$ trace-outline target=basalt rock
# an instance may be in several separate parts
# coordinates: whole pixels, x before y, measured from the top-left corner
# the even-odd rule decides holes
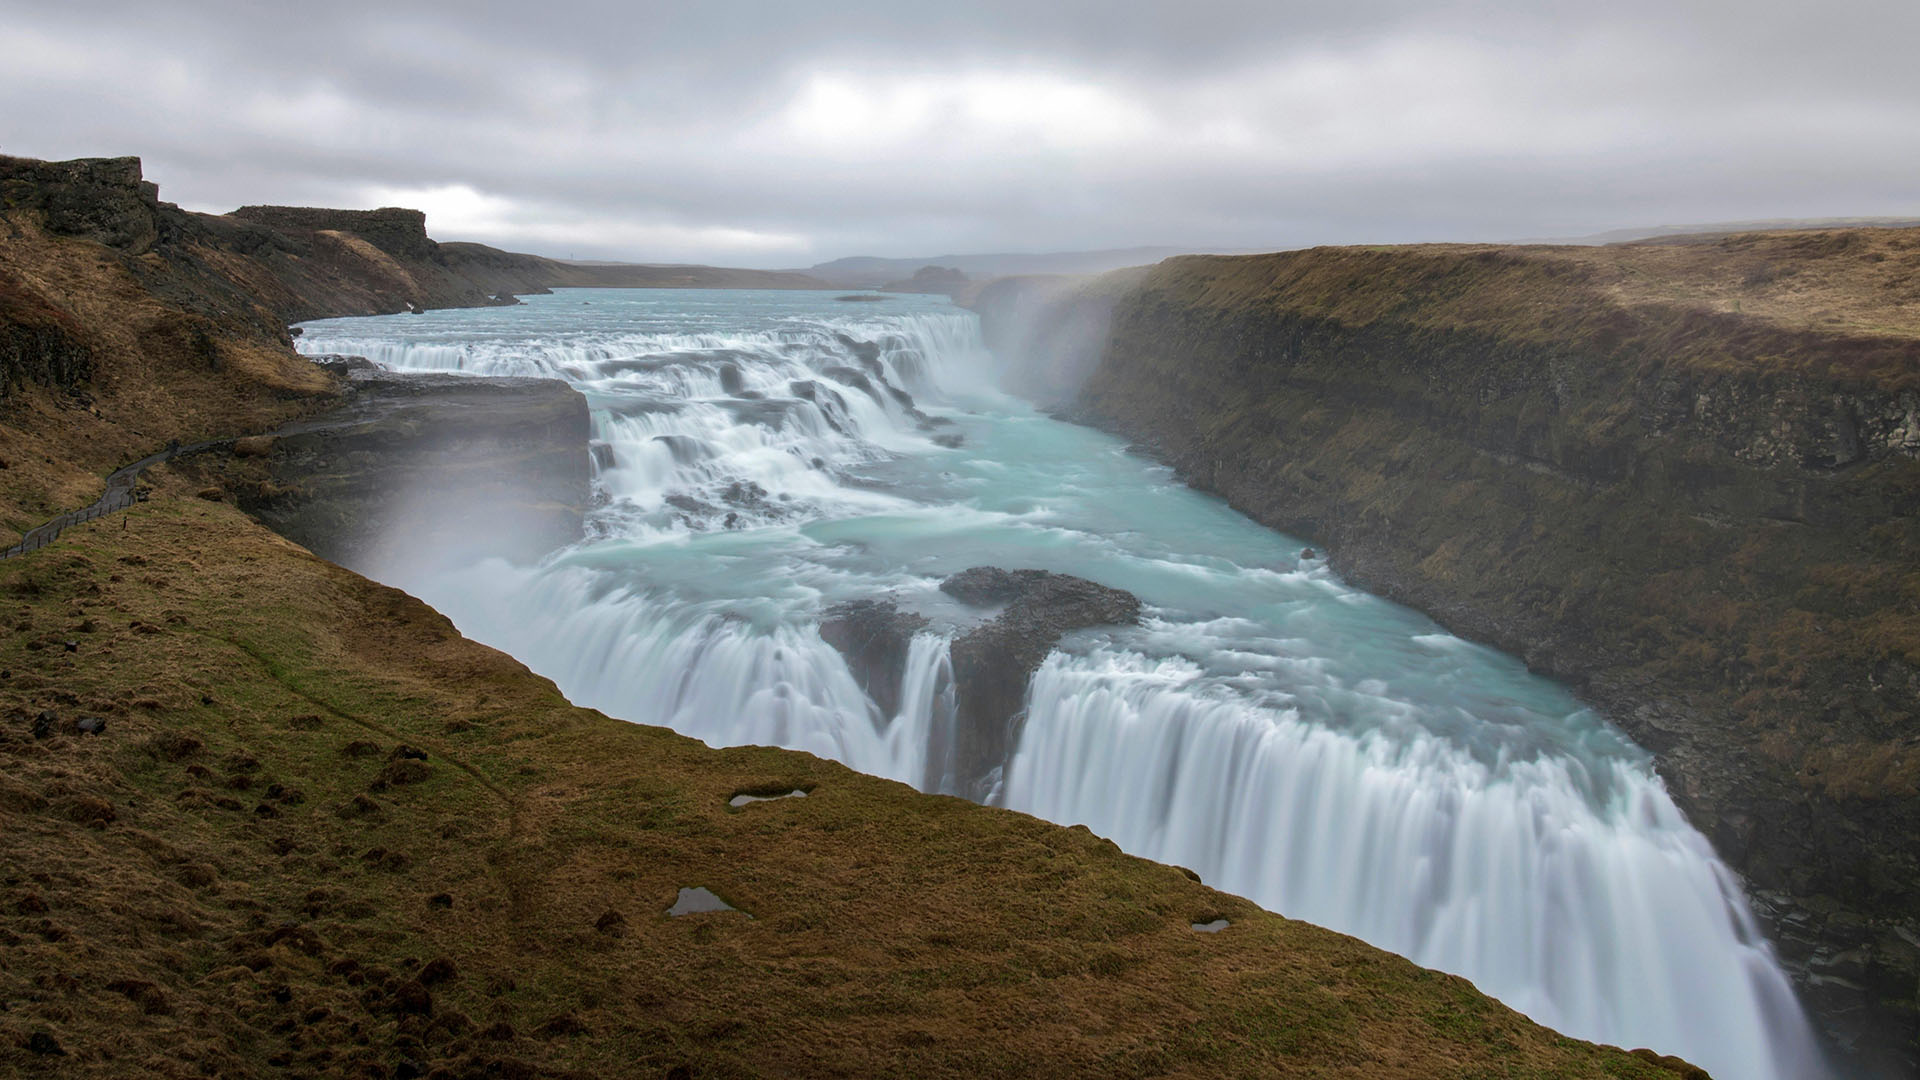
[[[821,637],[843,655],[857,682],[879,708],[884,718],[891,718],[899,712],[899,694],[912,637],[928,626],[927,618],[900,611],[893,602],[863,600],[846,603],[829,610],[820,627]]]
[[[87,239],[135,256],[151,251],[161,237],[161,205],[157,185],[144,180],[139,157],[77,159],[57,162],[0,156],[0,209],[38,211],[47,230],[53,234]]]
[[[94,373],[94,356],[77,321],[68,313],[0,277],[0,401],[4,401],[18,386],[35,384],[70,391],[91,379]]]
[[[342,565],[384,577],[490,555],[528,562],[580,538],[589,497],[589,419],[584,397],[555,380],[387,374],[359,369],[347,383],[347,400],[337,410],[279,432],[267,453],[272,482],[242,498],[242,506],[287,537]]]
[[[941,589],[970,606],[1004,606],[997,616],[956,639],[950,649],[957,695],[957,712],[952,754],[952,773],[961,780],[963,793],[984,794],[976,788],[1004,761],[1016,742],[1028,680],[1064,634],[1078,629],[1136,623],[1141,605],[1132,594],[1069,575],[1040,571],[975,567],[944,579]]]
[[[1098,626],[1130,624],[1138,620],[1139,602],[1131,594],[1076,577],[1044,571],[975,567],[946,578],[940,589],[969,606],[999,609],[994,616],[955,639],[950,646],[956,701],[953,730],[933,732],[927,787],[980,799],[988,794],[993,775],[1014,747],[1028,681],[1065,633]],[[889,719],[898,713],[907,657],[913,636],[929,626],[927,618],[900,610],[893,602],[864,600],[847,603],[830,610],[819,631],[824,639],[844,656],[859,683]]]

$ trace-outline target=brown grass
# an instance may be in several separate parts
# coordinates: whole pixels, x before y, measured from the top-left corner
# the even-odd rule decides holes
[[[47,1066],[23,1047],[37,1031],[59,1041],[59,1075],[399,1075],[392,1070],[448,1068],[446,1075],[1644,1077],[1673,1076],[1665,1065],[1558,1037],[1448,977],[1200,886],[1178,870],[1127,857],[1088,832],[908,790],[805,755],[758,748],[724,750],[575,708],[510,658],[467,641],[424,605],[310,556],[219,504],[169,496],[85,527],[0,572],[0,893],[0,1072]],[[703,884],[749,914],[665,917],[679,887]],[[733,793],[798,789],[810,797],[728,808]],[[66,726],[82,714],[108,718],[106,735],[82,738]],[[62,730],[36,740],[31,718],[53,710]],[[1235,923],[1218,935],[1188,929],[1218,915]]]
[[[62,314],[94,353],[96,376],[77,396],[41,388],[22,388],[0,410],[0,547],[13,542],[23,530],[96,497],[103,474],[179,438],[182,442],[265,429],[332,399],[333,380],[267,334],[240,300],[226,324],[192,313],[155,292],[183,288],[183,272],[153,255],[130,260],[90,242],[46,236],[22,214],[0,219],[13,234],[0,246],[0,280]]]

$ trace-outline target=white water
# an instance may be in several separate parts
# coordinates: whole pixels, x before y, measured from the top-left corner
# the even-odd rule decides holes
[[[590,397],[599,452],[591,539],[536,566],[453,566],[402,584],[436,604],[470,634],[514,653],[583,704],[722,744],[772,744],[810,751],[932,791],[992,790],[996,801],[1064,823],[1084,823],[1136,854],[1192,867],[1211,884],[1466,977],[1542,1022],[1577,1036],[1680,1054],[1727,1078],[1821,1076],[1805,1022],[1732,877],[1674,807],[1641,751],[1559,688],[1498,653],[1455,639],[1419,615],[1347,587],[1289,539],[1259,528],[1099,434],[1050,420],[996,393],[971,317],[930,298],[897,298],[884,315],[815,294],[566,291],[523,307],[309,323],[303,350],[364,354],[391,368],[565,377]],[[1036,674],[1019,743],[997,778],[953,775],[953,690],[944,637],[979,617],[937,593],[937,578],[970,565],[1036,567],[1080,574],[1137,593],[1149,609],[1143,627],[1074,637]],[[884,595],[933,618],[936,631],[914,640],[896,717],[881,717],[816,626],[833,602]]]

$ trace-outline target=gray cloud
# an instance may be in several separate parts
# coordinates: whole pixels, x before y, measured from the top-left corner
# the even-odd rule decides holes
[[[402,202],[427,208],[435,235],[565,255],[797,266],[854,252],[896,255],[1166,244],[1230,247],[1564,235],[1629,225],[1736,218],[1920,213],[1919,6],[1908,2],[1507,2],[1314,4],[1209,0],[1169,3],[835,3],[318,3],[40,4],[0,0],[10,62],[0,69],[0,151],[48,157],[140,153],[165,196],[202,210],[263,201],[342,205]]]

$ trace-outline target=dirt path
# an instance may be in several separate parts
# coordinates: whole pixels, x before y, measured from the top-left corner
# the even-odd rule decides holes
[[[222,438],[184,445],[174,445],[117,469],[106,478],[103,494],[90,506],[64,513],[26,532],[19,543],[0,552],[0,559],[12,558],[41,548],[54,541],[68,528],[129,507],[139,501],[135,489],[141,475],[147,468],[180,456],[232,443],[234,438]]]

